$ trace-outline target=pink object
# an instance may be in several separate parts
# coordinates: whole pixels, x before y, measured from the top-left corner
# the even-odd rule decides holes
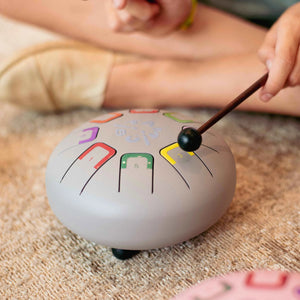
[[[255,271],[238,273],[234,273],[204,281],[198,284],[178,295],[172,300],[300,300],[300,273],[291,273],[280,271],[268,271],[262,270],[260,271]]]

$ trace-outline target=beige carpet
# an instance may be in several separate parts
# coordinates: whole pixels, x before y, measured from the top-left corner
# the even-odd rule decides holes
[[[237,112],[233,112],[215,126],[228,142],[236,159],[237,169],[237,185],[235,197],[227,213],[208,231],[191,240],[173,247],[145,251],[128,261],[119,261],[112,256],[110,249],[89,242],[68,231],[56,218],[49,207],[45,191],[44,178],[46,165],[50,154],[58,142],[75,127],[99,114],[95,111],[81,110],[58,115],[40,115],[5,104],[0,104],[0,299],[168,299],[201,280],[232,271],[267,268],[295,271],[300,271],[299,253],[300,245],[300,183],[300,120],[295,118]],[[209,110],[184,111],[201,121],[206,120],[215,111]]]

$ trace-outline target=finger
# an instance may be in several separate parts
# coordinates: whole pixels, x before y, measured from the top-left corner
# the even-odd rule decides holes
[[[118,26],[119,20],[119,18],[114,7],[114,5],[112,1],[107,1],[105,7],[106,7],[107,15],[106,13],[107,19],[107,20],[109,28],[115,31]]]
[[[145,21],[147,21],[153,18],[159,13],[160,9],[159,5],[155,3],[151,3],[147,1],[141,0],[128,0],[128,3],[126,7],[127,12],[136,18]]]
[[[114,7],[118,9],[124,9],[127,4],[128,0],[112,0]]]
[[[126,10],[122,10],[120,11],[115,11],[115,14],[113,19],[110,23],[110,27],[115,31],[117,32],[128,33],[141,30],[145,27],[145,22],[138,19],[129,14]]]
[[[133,16],[125,10],[123,10],[117,12],[118,18],[118,31],[127,32],[137,31],[142,29],[145,25],[145,22]]]
[[[140,28],[141,24],[137,24],[137,22],[134,22],[134,18],[127,13],[126,10],[116,10],[114,6],[113,2],[109,1],[106,6],[107,8],[108,24],[111,29],[116,32],[124,32],[124,33],[128,32],[132,32],[136,30],[139,26]]]
[[[290,74],[286,84],[286,86],[295,86],[300,85],[300,50],[298,46],[298,48],[296,62],[295,61],[294,67],[291,73]]]
[[[277,34],[277,40],[275,50],[275,56],[273,60],[268,79],[263,89],[262,90],[262,100],[267,101],[275,95],[284,87],[289,76],[293,68],[296,59],[298,46],[299,37],[299,33],[293,22],[288,21],[284,21],[279,24]]]
[[[266,35],[263,43],[258,51],[258,55],[261,61],[265,64],[267,64],[268,61],[272,61],[274,59],[275,55],[275,51],[277,32],[277,27],[275,24]]]

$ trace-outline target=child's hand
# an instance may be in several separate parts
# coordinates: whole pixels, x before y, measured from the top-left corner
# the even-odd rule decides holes
[[[192,5],[192,0],[158,0],[154,1],[140,0],[107,0],[107,8],[109,25],[115,32],[127,32],[127,33],[139,31],[154,35],[164,35],[170,33],[175,30],[186,20],[190,13]]]
[[[263,43],[259,51],[259,56],[266,65],[269,70],[269,78],[260,93],[260,97],[262,101],[268,101],[280,91],[283,87],[300,85],[300,52],[299,48],[300,38],[300,3],[297,3],[286,10],[278,20],[271,28],[267,34]]]

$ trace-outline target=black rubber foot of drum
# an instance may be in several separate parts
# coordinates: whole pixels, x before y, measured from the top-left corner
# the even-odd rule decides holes
[[[136,255],[141,251],[137,250],[127,250],[112,248],[112,252],[115,257],[121,260],[124,260],[129,259]]]

